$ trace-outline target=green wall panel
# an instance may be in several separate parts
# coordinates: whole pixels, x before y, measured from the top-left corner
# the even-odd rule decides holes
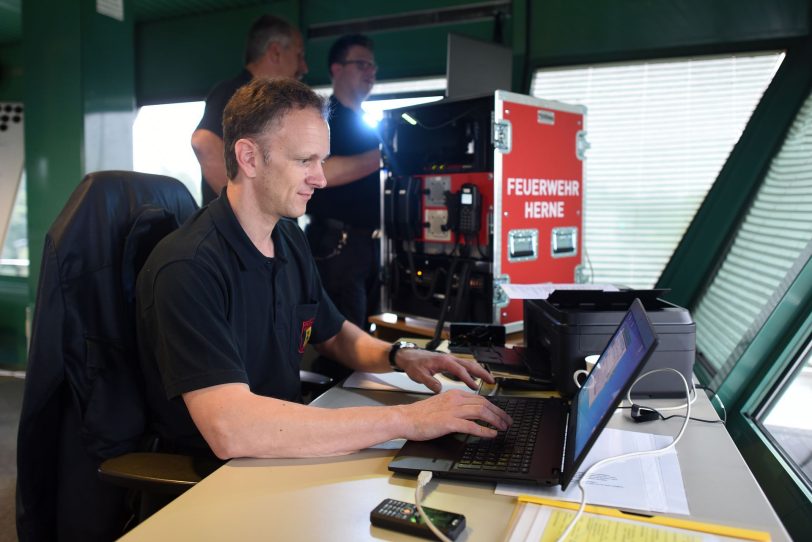
[[[21,43],[0,44],[0,101],[22,101],[24,92],[23,85],[23,56]]]
[[[203,99],[216,82],[234,76],[243,65],[245,42],[252,21],[266,12],[281,16],[296,24],[299,11],[299,2],[292,0],[274,2],[270,7],[253,7],[212,13],[196,16],[137,24],[135,36],[136,58],[136,93],[139,105],[197,100]]]
[[[374,17],[388,16],[406,13],[425,12],[437,11],[444,8],[468,6],[477,3],[470,0],[416,0],[392,2],[383,2],[366,0],[337,2],[330,0],[305,0],[303,8],[303,22],[305,26],[357,20]]]
[[[293,22],[298,21],[301,8],[303,20],[328,21],[321,15],[313,16],[320,4],[289,1],[275,3],[266,8],[252,7],[197,16],[138,24],[136,29],[137,95],[139,105],[203,99],[215,83],[234,75],[242,65],[245,37],[251,22],[262,13],[269,12],[285,17]],[[368,33],[376,42],[376,56],[381,68],[378,74],[380,80],[445,74],[447,32],[454,32],[480,39],[492,40],[494,21],[479,20],[456,24],[427,26]],[[305,81],[313,85],[330,84],[326,64],[327,51],[337,35],[307,40],[307,24],[299,24],[306,38],[306,56],[310,71]],[[413,4],[394,3],[383,6],[367,2],[344,2],[341,20],[352,19],[351,14],[366,13],[369,17],[417,10]],[[508,43],[512,32],[509,20],[503,23],[503,34]],[[457,5],[465,2],[447,2],[442,5]],[[423,9],[432,4],[428,2],[423,2]]]
[[[129,2],[125,2],[125,18],[123,22],[95,13],[95,0],[68,2],[57,0],[23,0],[23,65],[38,68],[26,71],[24,99],[26,110],[25,146],[27,183],[29,248],[31,263],[29,273],[30,296],[34,298],[44,238],[49,227],[84,174],[94,169],[132,168],[132,122],[134,111],[134,80],[133,27]]]
[[[43,1],[25,0],[23,4],[23,65],[39,67],[27,72],[25,82],[26,125],[25,136],[28,212],[29,251],[31,260],[29,277],[33,297],[39,270],[44,236],[82,172],[83,114],[82,110],[81,67],[81,11],[72,3],[49,0]]]
[[[681,54],[691,51],[712,52],[750,46],[754,43],[807,35],[810,24],[810,2],[806,0],[711,0],[616,0],[605,2],[582,0],[547,0],[529,2],[529,16],[532,22],[531,55],[535,65],[571,63]]]

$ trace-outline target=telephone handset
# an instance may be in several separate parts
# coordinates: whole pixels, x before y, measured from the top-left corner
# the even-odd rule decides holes
[[[458,226],[457,230],[459,234],[478,234],[480,229],[482,196],[477,186],[473,184],[463,184],[459,196],[459,203]]]

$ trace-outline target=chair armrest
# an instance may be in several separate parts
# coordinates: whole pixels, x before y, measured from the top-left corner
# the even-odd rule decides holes
[[[300,370],[300,378],[303,386],[307,385],[310,386],[319,386],[327,388],[333,384],[334,380],[327,376],[307,370]]]
[[[325,392],[333,385],[334,379],[322,374],[304,370],[300,370],[301,389],[302,395],[306,403]]]
[[[223,464],[210,458],[200,458],[184,455],[153,452],[134,452],[106,460],[99,466],[98,473],[101,479],[112,484],[135,490],[176,495],[180,495]]]

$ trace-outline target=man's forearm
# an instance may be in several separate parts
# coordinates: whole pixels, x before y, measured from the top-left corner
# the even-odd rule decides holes
[[[335,187],[350,183],[363,178],[372,173],[380,169],[380,152],[377,148],[360,154],[345,156],[331,156],[324,162],[324,171],[327,182],[327,187]]]
[[[511,422],[509,417],[484,397],[456,390],[436,395],[407,405],[326,409],[307,406],[253,394],[247,385],[234,383],[210,387],[183,394],[183,398],[195,424],[214,453],[222,459],[241,457],[279,458],[288,457],[311,457],[346,454],[396,438],[426,440],[454,432],[464,432],[483,437],[496,437],[496,429],[478,424],[475,420],[481,420],[504,431]]]
[[[253,394],[245,385],[228,384],[183,395],[193,419],[215,454],[222,459],[238,457],[311,457],[347,454],[405,434],[402,409],[389,407],[358,407],[339,409],[322,409]]]
[[[226,172],[224,153],[224,144],[221,138],[212,132],[202,129],[194,131],[192,138],[192,147],[200,165],[202,174],[207,183],[214,192],[219,195],[222,190],[227,184],[228,180]]]

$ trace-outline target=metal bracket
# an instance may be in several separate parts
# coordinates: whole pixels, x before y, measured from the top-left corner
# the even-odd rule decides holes
[[[509,276],[505,275],[494,275],[493,280],[493,305],[496,307],[504,307],[508,305],[510,300],[500,285],[507,284],[510,282]]]
[[[492,123],[492,142],[496,150],[504,154],[510,153],[512,145],[512,132],[510,120],[499,120]]]
[[[580,264],[575,267],[574,276],[574,282],[579,284],[586,283],[590,282],[591,278],[590,274],[585,265]]]
[[[583,161],[586,157],[585,155],[587,150],[591,147],[590,143],[586,140],[586,131],[582,130],[576,133],[576,155],[578,159]]]

